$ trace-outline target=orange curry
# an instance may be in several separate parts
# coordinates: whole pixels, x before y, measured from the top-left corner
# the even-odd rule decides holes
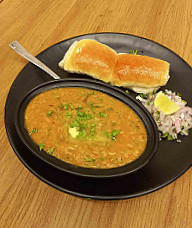
[[[39,149],[44,151],[51,155],[68,163],[82,167],[97,168],[105,168],[103,169],[113,168],[125,165],[134,161],[142,154],[145,149],[147,141],[147,134],[143,123],[134,111],[122,102],[104,93],[93,90],[82,88],[62,88],[52,89],[36,96],[28,105],[25,112],[25,126],[30,136],[35,143],[39,145]]]

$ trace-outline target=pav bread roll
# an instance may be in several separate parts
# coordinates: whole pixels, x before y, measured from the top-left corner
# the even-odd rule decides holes
[[[97,79],[99,79],[105,82],[110,82],[114,76],[115,65],[117,54],[114,50],[105,45],[98,42],[94,40],[89,40],[85,39],[83,40],[77,41],[73,43],[65,55],[63,60],[59,63],[59,66],[65,70],[70,72],[77,73],[86,74],[91,76]]]
[[[113,78],[112,83],[113,84],[117,86],[121,86],[127,88],[129,88],[139,93],[145,93],[150,92],[157,88],[166,84],[169,78],[169,63],[165,61],[147,56],[136,55],[132,54],[123,54],[119,53],[117,57],[115,72],[115,78]]]
[[[116,86],[120,86],[131,89],[136,92],[141,93],[148,93],[166,84],[169,78],[169,63],[163,60],[146,56],[130,54],[122,53],[117,54],[114,50],[109,47],[94,40],[82,39],[84,40],[77,41],[73,43],[67,52],[64,57],[59,63],[59,67],[69,72],[76,73],[85,74],[93,77]]]

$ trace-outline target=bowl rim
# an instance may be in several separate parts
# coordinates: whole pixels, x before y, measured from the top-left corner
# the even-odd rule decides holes
[[[101,178],[117,177],[132,173],[138,170],[147,165],[157,151],[159,146],[159,134],[156,123],[151,115],[145,107],[141,103],[121,89],[113,86],[106,83],[91,79],[79,78],[69,78],[65,79],[54,80],[40,84],[28,92],[22,99],[19,103],[16,109],[14,120],[16,131],[19,137],[28,150],[32,153],[37,157],[42,160],[49,165],[68,173],[84,177]],[[65,88],[74,87],[85,88],[95,90],[102,92],[119,100],[130,107],[139,117],[144,124],[147,131],[147,145],[145,150],[139,158],[134,161],[123,166],[107,169],[101,169],[87,168],[74,165],[68,163],[48,154],[44,151],[39,151],[38,147],[29,136],[27,131],[24,126],[24,121],[23,114],[24,116],[24,111],[32,98],[41,93],[52,89],[61,88]],[[151,150],[146,154],[147,148]],[[153,131],[149,133],[149,129]]]

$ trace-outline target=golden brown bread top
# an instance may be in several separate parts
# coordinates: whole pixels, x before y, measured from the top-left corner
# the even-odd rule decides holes
[[[146,56],[137,55],[131,54],[118,54],[117,58],[115,71],[116,75],[116,76],[112,81],[113,84],[121,86],[125,86],[128,84],[131,86],[136,86],[153,87],[162,86],[166,84],[169,76],[169,63],[165,61],[158,59]]]
[[[110,82],[113,76],[115,67],[116,57],[117,55],[115,51],[107,46],[98,42],[94,40],[81,40],[81,41],[74,43],[72,48],[66,56],[67,56],[64,60],[64,68],[65,70],[79,73],[87,74],[92,76],[95,78],[100,79],[106,82]]]
[[[122,53],[118,54],[112,49],[106,45],[100,43],[94,40],[82,39],[84,40],[77,41],[73,43],[65,55],[63,60],[59,64],[60,67],[67,71],[72,72],[86,74],[106,82],[110,82],[112,84],[117,86],[121,86],[133,89],[135,92],[139,88],[150,91],[154,88],[165,85],[169,78],[169,63],[163,60],[151,57],[131,54],[124,54]]]

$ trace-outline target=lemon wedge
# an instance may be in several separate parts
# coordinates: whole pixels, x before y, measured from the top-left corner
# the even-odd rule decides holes
[[[161,90],[156,96],[155,100],[154,101],[154,106],[164,113],[164,114],[168,115],[172,114],[176,112],[180,109],[180,106],[179,106],[165,95]]]

